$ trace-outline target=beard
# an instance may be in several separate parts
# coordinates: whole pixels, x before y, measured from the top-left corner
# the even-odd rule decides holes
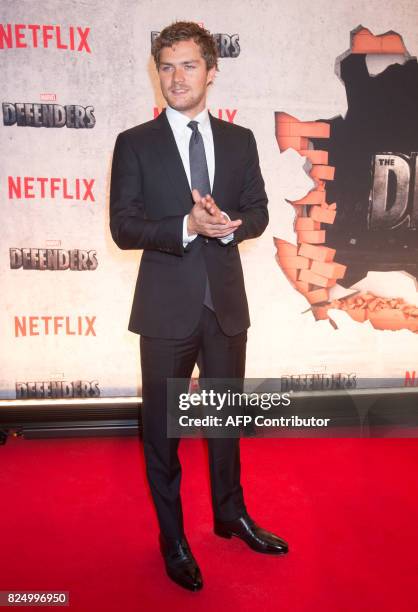
[[[206,92],[204,91],[199,95],[195,95],[189,90],[183,95],[179,96],[175,95],[170,92],[163,94],[167,102],[171,107],[180,112],[189,111],[195,108],[200,106],[205,100]]]

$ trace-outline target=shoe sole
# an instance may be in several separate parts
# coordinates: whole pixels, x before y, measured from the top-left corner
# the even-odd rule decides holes
[[[242,541],[253,550],[262,554],[281,555],[287,554],[289,551],[289,549],[281,551],[273,550],[262,550],[252,545],[245,540],[240,536],[230,531],[224,530],[218,528],[214,528],[214,533],[218,536],[227,539],[231,539],[233,536],[236,537]]]

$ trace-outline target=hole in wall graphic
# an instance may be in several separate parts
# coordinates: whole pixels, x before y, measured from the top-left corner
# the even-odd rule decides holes
[[[348,107],[345,116],[303,122],[284,112],[275,113],[276,138],[281,152],[291,147],[307,159],[306,172],[315,181],[315,187],[299,200],[290,202],[295,212],[296,245],[275,237],[276,260],[291,284],[305,296],[316,319],[332,319],[328,311],[333,308],[344,310],[357,322],[369,322],[377,329],[418,331],[418,298],[417,287],[418,263],[418,64],[416,58],[410,56],[399,34],[392,32],[376,35],[366,28],[360,26],[351,32],[351,48],[336,59],[336,75],[345,85]]]

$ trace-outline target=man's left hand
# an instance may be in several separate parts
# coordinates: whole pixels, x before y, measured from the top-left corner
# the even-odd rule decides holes
[[[242,220],[238,219],[232,222],[227,214],[222,212],[211,195],[207,194],[206,196],[201,197],[197,190],[193,190],[194,192],[194,198],[196,202],[196,196],[200,197],[200,201],[204,208],[212,217],[221,218],[227,219],[229,223],[234,225],[236,227],[229,227],[225,232],[225,227],[221,225],[214,224],[212,229],[217,231],[216,237],[223,238],[229,236],[242,222]]]

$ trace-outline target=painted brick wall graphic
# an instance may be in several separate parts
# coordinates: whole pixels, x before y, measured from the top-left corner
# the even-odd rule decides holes
[[[336,284],[336,280],[332,277],[327,277],[312,271],[313,256],[317,257],[321,261],[332,261],[335,254],[335,250],[324,247],[316,251],[325,241],[326,234],[320,223],[332,223],[335,218],[336,210],[336,204],[328,205],[326,201],[326,181],[334,179],[335,168],[328,165],[328,152],[319,150],[314,150],[310,148],[309,138],[330,138],[330,127],[328,123],[312,121],[304,122],[286,113],[276,113],[276,138],[281,152],[291,147],[309,159],[312,165],[310,175],[316,183],[316,187],[307,193],[304,197],[292,202],[296,213],[294,228],[297,236],[298,248],[275,239],[277,251],[276,261],[297,290],[305,296],[310,304],[328,302],[328,288]]]
[[[310,305],[316,320],[329,319],[328,311],[331,307],[343,310],[355,321],[361,323],[368,321],[377,329],[395,330],[406,329],[418,332],[418,309],[400,299],[389,300],[370,294],[362,294],[329,303],[329,288],[335,285],[337,281],[344,278],[348,267],[335,261],[336,250],[326,246],[326,227],[334,224],[337,214],[338,202],[327,203],[327,181],[334,181],[336,169],[329,164],[328,151],[313,148],[314,144],[310,139],[315,139],[315,146],[318,146],[317,139],[329,139],[331,126],[326,121],[301,121],[288,113],[278,112],[275,115],[275,130],[277,143],[281,152],[291,147],[308,159],[311,165],[309,174],[316,186],[301,198],[290,202],[295,212],[294,228],[297,242],[297,247],[275,237],[274,241],[277,251],[276,260],[297,291],[304,295]],[[390,32],[377,36],[367,29],[362,27],[351,33],[351,54],[408,54],[401,38],[397,33]]]

